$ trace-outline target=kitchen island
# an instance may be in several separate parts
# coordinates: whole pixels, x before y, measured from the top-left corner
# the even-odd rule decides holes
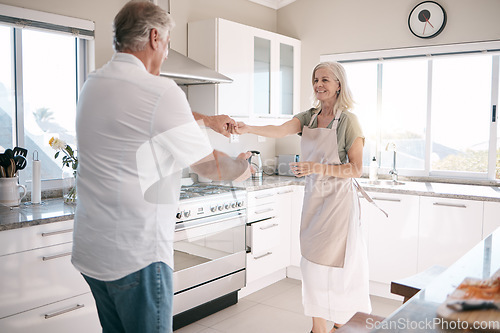
[[[367,322],[367,326],[373,332],[480,332],[488,327],[495,332],[500,332],[500,312],[489,322],[478,322],[471,325],[464,321],[457,322],[445,321],[437,316],[438,308],[463,280],[467,277],[486,279],[495,274],[500,268],[500,228],[498,228],[437,277],[425,288],[404,304],[382,322]]]

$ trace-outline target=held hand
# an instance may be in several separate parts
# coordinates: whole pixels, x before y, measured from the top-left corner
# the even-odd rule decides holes
[[[231,133],[230,132],[230,128],[236,125],[236,121],[226,115],[219,115],[215,116],[210,116],[206,118],[207,126],[214,130],[215,131],[227,137],[229,137]]]
[[[237,134],[239,135],[244,134],[249,132],[250,128],[249,126],[242,122],[238,122],[235,126],[231,126],[230,132],[232,133],[230,134]]]
[[[309,175],[314,173],[323,175],[324,173],[324,165],[319,163],[306,161],[304,162],[293,162],[289,164],[293,173],[294,173],[296,177],[301,177]]]

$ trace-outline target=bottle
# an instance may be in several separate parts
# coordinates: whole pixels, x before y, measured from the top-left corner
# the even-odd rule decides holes
[[[376,181],[378,178],[378,164],[376,160],[375,155],[372,159],[371,163],[370,161],[369,173],[369,177],[370,181]]]

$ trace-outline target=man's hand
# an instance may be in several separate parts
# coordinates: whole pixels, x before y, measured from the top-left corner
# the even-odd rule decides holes
[[[231,134],[229,130],[231,126],[236,126],[236,121],[226,115],[206,116],[193,111],[193,115],[196,121],[202,120],[206,126],[219,133],[227,137]]]

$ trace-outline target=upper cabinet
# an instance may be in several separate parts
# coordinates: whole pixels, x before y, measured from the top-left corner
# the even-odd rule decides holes
[[[209,115],[224,114],[239,118],[246,118],[255,121],[259,119],[289,119],[294,114],[300,112],[300,52],[301,42],[296,39],[219,18],[188,23],[188,56],[193,59],[233,79],[232,83],[225,84],[189,86],[188,91],[188,98],[194,111]]]

